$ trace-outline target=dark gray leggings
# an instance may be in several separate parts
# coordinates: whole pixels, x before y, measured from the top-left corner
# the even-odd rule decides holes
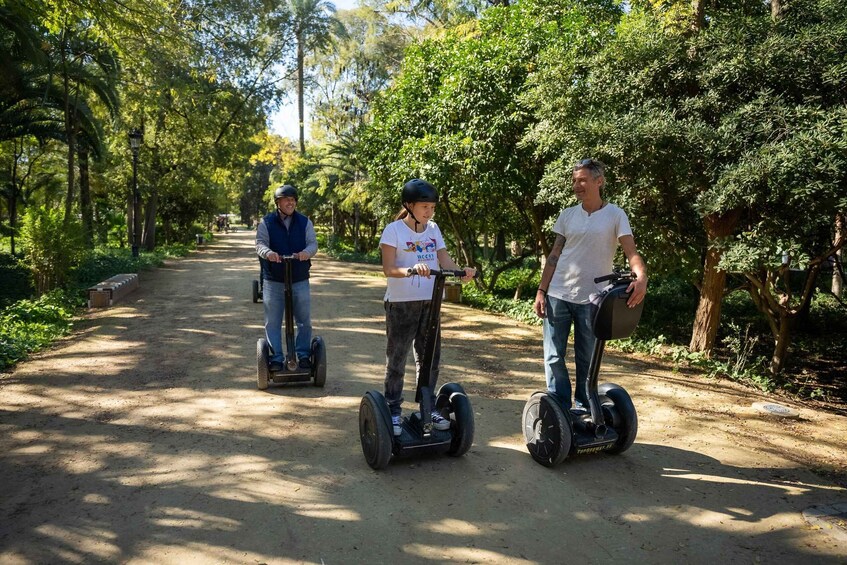
[[[385,301],[387,342],[386,353],[385,394],[392,416],[401,414],[402,398],[406,362],[410,348],[414,347],[414,355],[416,367],[416,384],[419,377],[425,346],[424,335],[432,301],[394,302]],[[439,372],[440,350],[440,324],[437,333],[430,380],[432,396],[431,400],[433,408],[435,404],[434,394]]]

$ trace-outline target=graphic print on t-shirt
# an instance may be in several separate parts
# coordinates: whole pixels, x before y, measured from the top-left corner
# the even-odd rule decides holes
[[[436,238],[430,238],[423,241],[407,241],[404,252],[417,254],[417,260],[421,262],[433,260],[436,258]]]

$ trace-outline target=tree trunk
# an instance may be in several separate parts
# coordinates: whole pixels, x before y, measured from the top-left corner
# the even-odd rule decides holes
[[[474,265],[473,259],[468,253],[463,235],[461,220],[457,219],[451,208],[449,199],[446,193],[442,196],[442,201],[456,239],[456,242],[459,247],[459,252],[464,260],[466,265]]]
[[[835,255],[835,261],[833,265],[832,286],[832,292],[838,299],[842,299],[844,282],[842,276],[842,272],[839,268],[843,269],[843,248],[839,248]],[[845,229],[847,229],[847,221],[845,221],[845,214],[837,212],[835,220],[835,236],[834,241],[844,240],[845,234]]]
[[[90,190],[89,161],[89,153],[88,149],[83,143],[78,146],[79,170],[80,204],[83,228],[84,243],[87,249],[93,249],[94,245],[93,213],[92,208]]]
[[[305,56],[303,42],[303,38],[298,36],[296,39],[297,45],[297,87],[298,107],[299,129],[299,137],[300,151],[301,155],[305,153],[304,124],[305,119],[304,112],[304,72]]]
[[[725,287],[726,272],[716,269],[721,257],[721,253],[715,245],[719,239],[730,235],[733,231],[740,218],[740,210],[734,210],[722,215],[712,214],[704,218],[704,225],[707,237],[707,247],[700,298],[695,316],[689,349],[693,352],[703,352],[710,356],[714,347],[720,320],[721,303]]]
[[[354,206],[354,224],[353,228],[354,248],[354,252],[360,252],[359,229],[360,218],[359,205],[357,202]]]
[[[786,4],[785,0],[771,0],[771,11],[772,19],[775,21],[781,18],[783,12]]]
[[[770,370],[773,375],[779,374],[784,367],[787,356],[790,343],[792,326],[795,318],[790,313],[782,312],[779,317],[778,332],[771,361]]]
[[[9,212],[10,232],[10,253],[14,256],[16,251],[15,236],[17,217],[18,181],[18,162],[23,152],[23,141],[21,141],[21,152],[18,154],[17,145],[17,141],[13,139],[13,157],[11,165],[11,175],[10,189],[7,199],[7,204]]]
[[[133,201],[134,203],[132,187],[131,185],[132,181],[130,179],[130,186],[128,191],[127,200],[127,214],[126,216],[127,220],[126,224],[127,228],[127,245],[131,245],[133,240],[133,233],[134,219],[133,214],[134,210]]]
[[[71,99],[69,73],[67,66],[67,56],[65,39],[67,33],[63,31],[60,44],[63,80],[64,98],[64,113],[67,148],[67,189],[63,222],[66,227],[70,223],[75,192],[75,166],[76,144],[76,118],[71,108]]]
[[[690,28],[692,32],[696,33],[702,30],[705,26],[705,0],[692,0],[691,4],[692,10],[692,22]]]
[[[495,238],[493,253],[493,259],[496,261],[505,261],[507,256],[505,240],[505,231],[502,229],[498,229]]]
[[[156,218],[158,203],[158,190],[154,187],[145,207],[144,228],[142,240],[144,248],[149,252],[154,250],[156,245]]]
[[[543,221],[539,214],[538,210],[535,206],[531,205],[528,208],[530,217],[531,227],[534,237],[540,247],[542,255],[546,258],[552,249],[548,240],[545,236],[542,229]]]

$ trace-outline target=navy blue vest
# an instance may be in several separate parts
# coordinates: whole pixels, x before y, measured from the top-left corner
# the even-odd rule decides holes
[[[266,215],[263,219],[269,233],[269,247],[275,252],[281,255],[290,255],[304,250],[306,246],[306,228],[308,220],[305,216],[295,211],[292,217],[290,228],[286,228],[278,212],[274,211]],[[260,257],[264,278],[279,282],[285,282],[285,267],[283,262],[275,263]],[[291,264],[292,272],[292,283],[300,282],[309,278],[310,261],[293,260]]]

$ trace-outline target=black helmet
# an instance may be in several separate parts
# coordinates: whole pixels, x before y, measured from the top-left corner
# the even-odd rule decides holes
[[[298,200],[298,196],[297,191],[293,185],[286,184],[277,188],[274,193],[274,203],[278,199],[284,197],[292,197],[296,200]]]
[[[430,183],[420,179],[411,179],[403,185],[402,194],[402,203],[428,202],[437,203],[439,199],[437,191]]]

